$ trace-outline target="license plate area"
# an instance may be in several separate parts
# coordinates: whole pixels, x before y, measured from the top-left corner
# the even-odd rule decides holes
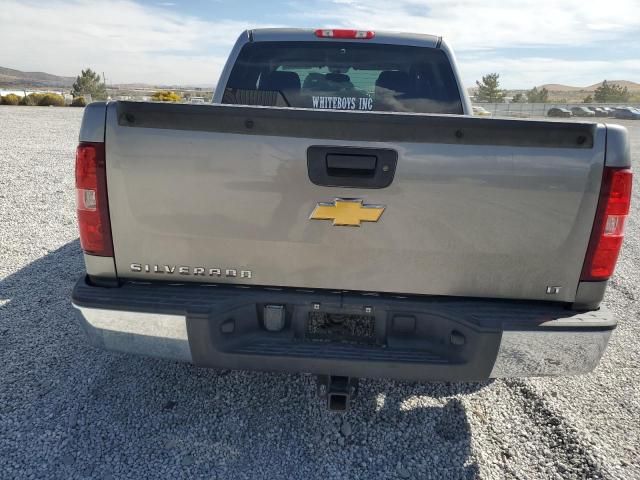
[[[333,313],[317,311],[313,311],[308,313],[304,337],[306,341],[327,342],[335,342],[372,345],[377,343],[376,330],[376,323],[374,315],[347,313]]]

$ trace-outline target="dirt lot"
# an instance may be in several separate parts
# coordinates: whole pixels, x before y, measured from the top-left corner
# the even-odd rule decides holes
[[[498,381],[475,384],[417,384],[364,380],[354,409],[344,416],[328,412],[316,396],[313,376],[210,371],[172,362],[107,353],[89,347],[73,317],[69,291],[84,270],[74,220],[73,158],[82,111],[70,108],[0,107],[0,478],[292,478],[501,478],[640,478],[640,307],[637,300],[640,282],[640,184],[636,175],[633,210],[621,261],[604,303],[617,314],[620,322],[601,365],[590,375],[566,378]],[[640,172],[640,122],[622,122],[630,129],[635,167]]]

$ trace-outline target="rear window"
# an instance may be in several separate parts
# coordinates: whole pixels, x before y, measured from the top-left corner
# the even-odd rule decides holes
[[[462,103],[450,63],[443,51],[431,48],[380,44],[379,43],[331,42],[261,42],[247,44],[243,47],[233,68],[221,103],[340,110],[463,114]]]

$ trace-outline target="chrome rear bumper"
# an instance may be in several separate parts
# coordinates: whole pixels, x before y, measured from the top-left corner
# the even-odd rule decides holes
[[[80,322],[93,345],[109,350],[176,360],[212,367],[334,374],[342,374],[355,377],[386,377],[417,380],[481,380],[487,378],[586,374],[595,368],[604,352],[611,333],[617,322],[606,310],[578,313],[560,307],[548,308],[533,304],[528,309],[514,302],[493,302],[485,314],[487,302],[466,302],[462,307],[463,301],[422,300],[428,315],[447,329],[464,330],[470,350],[468,355],[460,353],[465,347],[448,346],[453,354],[443,351],[440,341],[430,346],[428,338],[418,326],[416,336],[393,336],[392,327],[388,326],[383,345],[372,347],[357,345],[309,344],[295,337],[295,315],[288,320],[291,333],[275,334],[261,330],[258,311],[265,295],[275,303],[301,302],[300,294],[307,302],[319,296],[313,293],[284,294],[280,292],[221,291],[214,288],[203,289],[212,303],[205,308],[198,303],[205,297],[193,297],[194,287],[186,287],[183,307],[159,305],[156,311],[143,301],[132,301],[133,286],[121,299],[129,305],[114,300],[121,290],[89,286],[82,280],[74,292],[74,302]],[[389,325],[395,311],[405,311],[406,305],[369,299],[362,300],[368,304],[380,302],[379,311],[387,304],[392,311],[382,311],[384,325]],[[223,326],[231,317],[235,323],[235,332],[225,332]],[[156,293],[152,286],[143,286],[140,294]],[[171,288],[172,298],[181,287],[158,286],[160,290]],[[530,311],[535,313],[523,321],[517,316]],[[438,319],[428,311],[435,308],[440,313]],[[186,304],[199,304],[195,310],[185,307]],[[94,296],[92,306],[86,292]],[[421,335],[424,340],[415,341]]]
[[[605,350],[612,330],[567,331],[557,330],[549,331],[507,331],[503,333],[497,357],[490,375],[491,378],[537,376],[553,376],[582,374],[591,372],[597,365]]]
[[[78,317],[83,328],[92,344],[107,350],[171,359],[188,362],[192,361],[186,325],[186,316],[173,315],[87,308],[74,305],[77,309]]]

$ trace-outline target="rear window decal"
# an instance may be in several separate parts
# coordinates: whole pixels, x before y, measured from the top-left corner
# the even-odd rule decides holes
[[[312,96],[313,109],[353,110],[373,110],[373,99],[370,97],[348,97],[326,96]]]

